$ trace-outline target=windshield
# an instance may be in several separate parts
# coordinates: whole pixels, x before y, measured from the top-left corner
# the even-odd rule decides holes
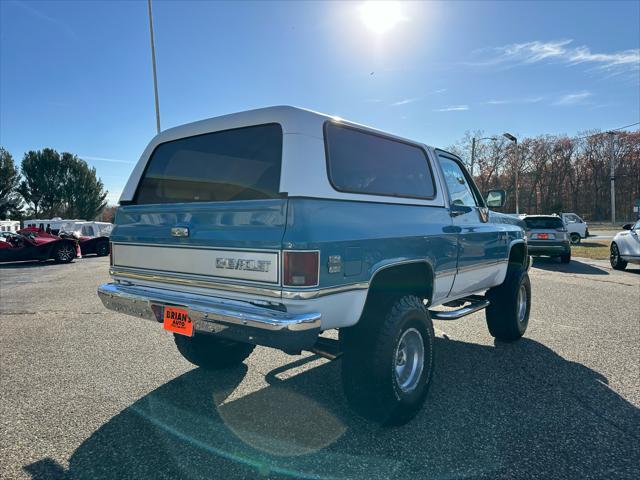
[[[274,198],[278,196],[282,153],[282,129],[277,123],[242,128],[185,138],[161,144],[152,154],[138,189],[135,204],[225,201]]]

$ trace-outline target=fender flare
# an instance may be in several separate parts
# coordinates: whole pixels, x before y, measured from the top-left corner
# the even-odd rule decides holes
[[[523,238],[519,238],[512,240],[509,244],[506,258],[507,260],[510,258],[512,249],[515,245],[524,244],[525,248],[524,257],[524,266],[528,269],[530,262],[530,258],[528,254],[528,249],[526,240]]]
[[[391,268],[407,265],[416,264],[425,264],[429,272],[430,278],[426,278],[425,281],[430,281],[430,286],[429,297],[433,296],[433,290],[435,286],[436,274],[431,261],[427,258],[418,258],[408,259],[392,259],[389,261],[384,263],[380,263],[376,266],[372,267],[372,272],[368,282],[367,297],[367,301],[369,298],[369,294],[371,291],[371,287],[374,282],[377,275]]]

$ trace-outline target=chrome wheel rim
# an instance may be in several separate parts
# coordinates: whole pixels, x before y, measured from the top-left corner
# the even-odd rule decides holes
[[[70,246],[61,246],[59,250],[58,256],[60,260],[65,261],[69,260],[73,257],[74,253]]]
[[[415,389],[419,382],[424,366],[424,342],[421,334],[416,328],[410,328],[403,333],[398,342],[395,351],[394,367],[396,382],[398,386],[403,392],[408,393]]]
[[[579,235],[574,234],[570,236],[571,243],[575,245],[579,243],[580,237]]]
[[[518,315],[518,322],[524,322],[526,317],[527,307],[527,293],[525,285],[521,283],[518,293],[517,301]]]

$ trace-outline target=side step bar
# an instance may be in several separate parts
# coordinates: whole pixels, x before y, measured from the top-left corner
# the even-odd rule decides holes
[[[444,321],[456,320],[484,309],[489,306],[490,302],[485,297],[477,295],[473,295],[459,300],[470,304],[454,310],[448,311],[436,311],[430,310],[431,317],[436,320],[446,320]]]
[[[458,300],[462,304],[468,303],[469,304],[455,310],[447,311],[436,311],[430,310],[431,317],[436,320],[456,320],[486,308],[491,303],[484,296],[476,295],[472,295]],[[321,357],[331,360],[339,358],[342,354],[339,341],[334,339],[323,337],[318,337],[314,345],[306,350],[312,352]]]
[[[330,360],[334,360],[340,357],[343,354],[340,350],[340,345],[339,341],[334,339],[323,337],[318,337],[316,342],[309,350],[317,355]]]

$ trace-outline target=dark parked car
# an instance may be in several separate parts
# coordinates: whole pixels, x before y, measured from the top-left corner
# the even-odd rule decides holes
[[[73,228],[68,231],[66,226],[58,235],[69,238],[73,237],[78,239],[82,255],[94,254],[98,256],[105,256],[109,254],[109,236],[111,229],[111,224],[99,222],[75,222],[69,227]]]
[[[70,239],[64,239],[52,236],[40,237],[33,235],[24,235],[17,233],[4,232],[0,237],[0,262],[8,262],[28,260],[38,260],[42,261],[52,259],[58,263],[69,263],[76,257],[78,248],[77,241]]]

